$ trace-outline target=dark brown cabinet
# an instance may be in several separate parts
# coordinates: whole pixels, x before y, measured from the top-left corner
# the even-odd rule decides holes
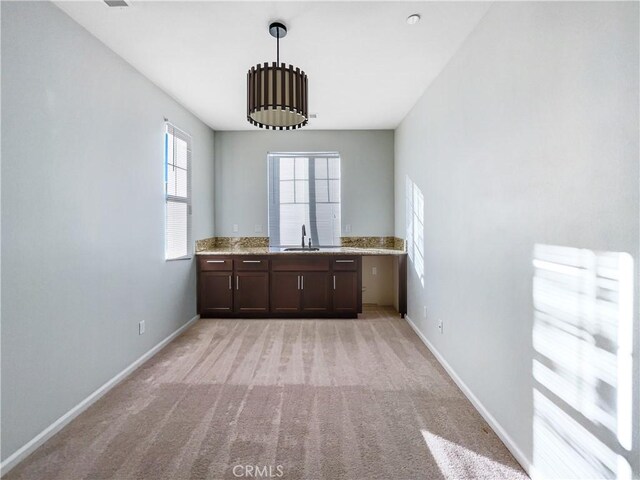
[[[269,259],[265,257],[235,257],[233,260],[235,280],[234,303],[234,312],[240,314],[265,314],[269,312]]]
[[[200,314],[227,314],[233,311],[232,272],[208,271],[202,271],[199,276],[198,294]]]
[[[313,314],[323,314],[331,311],[330,276],[328,272],[277,272],[272,272],[271,299],[272,312],[284,314],[300,313]]]
[[[356,272],[340,271],[334,271],[333,276],[333,292],[333,310],[337,313],[358,313],[358,276]]]
[[[330,276],[328,272],[305,272],[300,274],[301,280],[301,289],[300,291],[301,299],[300,303],[302,312],[309,313],[326,313],[331,311],[331,300],[329,282]]]
[[[232,317],[281,316],[286,317],[355,317],[362,311],[361,296],[361,263],[359,256],[293,254],[266,256],[241,255],[227,257],[210,255],[198,257],[198,311],[203,316]]]
[[[236,288],[234,295],[234,302],[235,312],[240,313],[267,313],[269,310],[269,272],[235,271]]]
[[[226,316],[260,314],[267,314],[269,310],[269,261],[265,258],[232,258],[203,256],[198,258],[198,312],[203,316]]]
[[[198,311],[201,315],[214,316],[228,315],[233,312],[233,288],[232,284],[233,270],[232,272],[233,265],[231,260],[227,258],[199,257],[197,266],[198,272]]]
[[[325,255],[287,255],[272,259],[271,272],[271,305],[273,314],[295,314],[303,316],[325,316],[331,312],[330,265],[330,257]]]
[[[272,312],[281,314],[296,313],[300,311],[300,276],[299,272],[286,272],[277,271],[271,273],[271,308]]]
[[[341,256],[332,258],[332,283],[333,311],[337,314],[356,314],[362,310],[361,299],[361,288],[360,284],[361,278],[360,274],[361,270],[360,261],[360,257],[348,256]]]

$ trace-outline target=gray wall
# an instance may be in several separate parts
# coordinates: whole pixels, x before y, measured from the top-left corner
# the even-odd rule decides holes
[[[213,163],[214,137],[213,132],[50,3],[2,2],[2,315],[2,460],[195,315],[195,271],[193,261],[164,262],[163,116],[193,135],[193,230],[195,239],[214,235]],[[146,320],[146,334],[138,336],[138,321]]]
[[[638,404],[638,305],[637,270],[639,242],[638,85],[638,3],[544,3],[496,2],[396,131],[395,140],[395,224],[397,236],[405,235],[405,197],[407,176],[424,194],[424,268],[415,260],[409,266],[409,316],[543,476],[580,476],[577,471],[567,472],[552,450],[555,444],[544,445],[543,428],[535,429],[534,389],[554,399],[556,406],[589,432],[578,436],[591,443],[591,433],[616,453],[629,459],[638,478]],[[535,245],[556,245],[593,251],[628,252],[635,262],[633,333],[635,342],[634,379],[634,407],[634,452],[623,449],[613,433],[562,402],[532,378],[533,360],[545,362],[534,350],[533,258]],[[584,372],[595,371],[598,362],[586,357],[576,359]],[[571,470],[581,461],[577,446],[572,458],[567,458]],[[589,402],[594,389],[586,384],[581,401]],[[596,395],[607,407],[606,385]],[[444,333],[438,333],[437,320],[444,320]],[[565,307],[574,300],[564,297]]]
[[[341,200],[342,236],[367,236],[392,235],[394,230],[393,217],[393,131],[321,131],[303,130],[299,131],[268,131],[216,132],[216,172],[215,201],[216,234],[220,236],[268,236],[267,215],[267,152],[298,151],[338,151],[341,155],[341,176],[342,196]],[[263,233],[255,232],[256,225],[262,225]],[[351,224],[351,233],[344,232],[347,224]],[[238,232],[233,232],[233,224],[238,224]]]

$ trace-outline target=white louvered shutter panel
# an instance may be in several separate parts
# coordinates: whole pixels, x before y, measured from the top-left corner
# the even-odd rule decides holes
[[[165,137],[165,196],[166,200],[165,237],[165,256],[167,260],[190,258],[192,246],[191,235],[191,137],[187,134],[169,123],[167,123]]]

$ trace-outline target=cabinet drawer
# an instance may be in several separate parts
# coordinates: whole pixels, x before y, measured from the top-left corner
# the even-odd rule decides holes
[[[200,257],[199,260],[200,271],[231,271],[233,266],[232,260],[228,258],[222,258],[215,256],[209,256],[205,257]]]
[[[341,257],[333,257],[332,259],[333,271],[356,271],[358,264],[358,257],[351,257],[343,256],[345,257],[339,256]]]
[[[269,267],[269,260],[265,257],[261,257],[250,256],[246,257],[242,257],[234,258],[234,267],[236,271],[267,271]]]
[[[306,254],[301,255],[292,255],[280,256],[271,260],[273,271],[328,271],[330,265],[328,256],[310,256]]]

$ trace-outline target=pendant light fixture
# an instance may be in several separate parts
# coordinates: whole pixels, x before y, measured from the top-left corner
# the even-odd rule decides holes
[[[290,65],[281,64],[279,60],[279,41],[287,35],[287,29],[285,25],[278,22],[270,23],[269,30],[270,34],[277,39],[277,62],[259,64],[249,70],[247,74],[247,120],[252,124],[261,128],[284,130],[296,129],[306,125],[308,121],[308,102],[307,75],[301,70]]]

